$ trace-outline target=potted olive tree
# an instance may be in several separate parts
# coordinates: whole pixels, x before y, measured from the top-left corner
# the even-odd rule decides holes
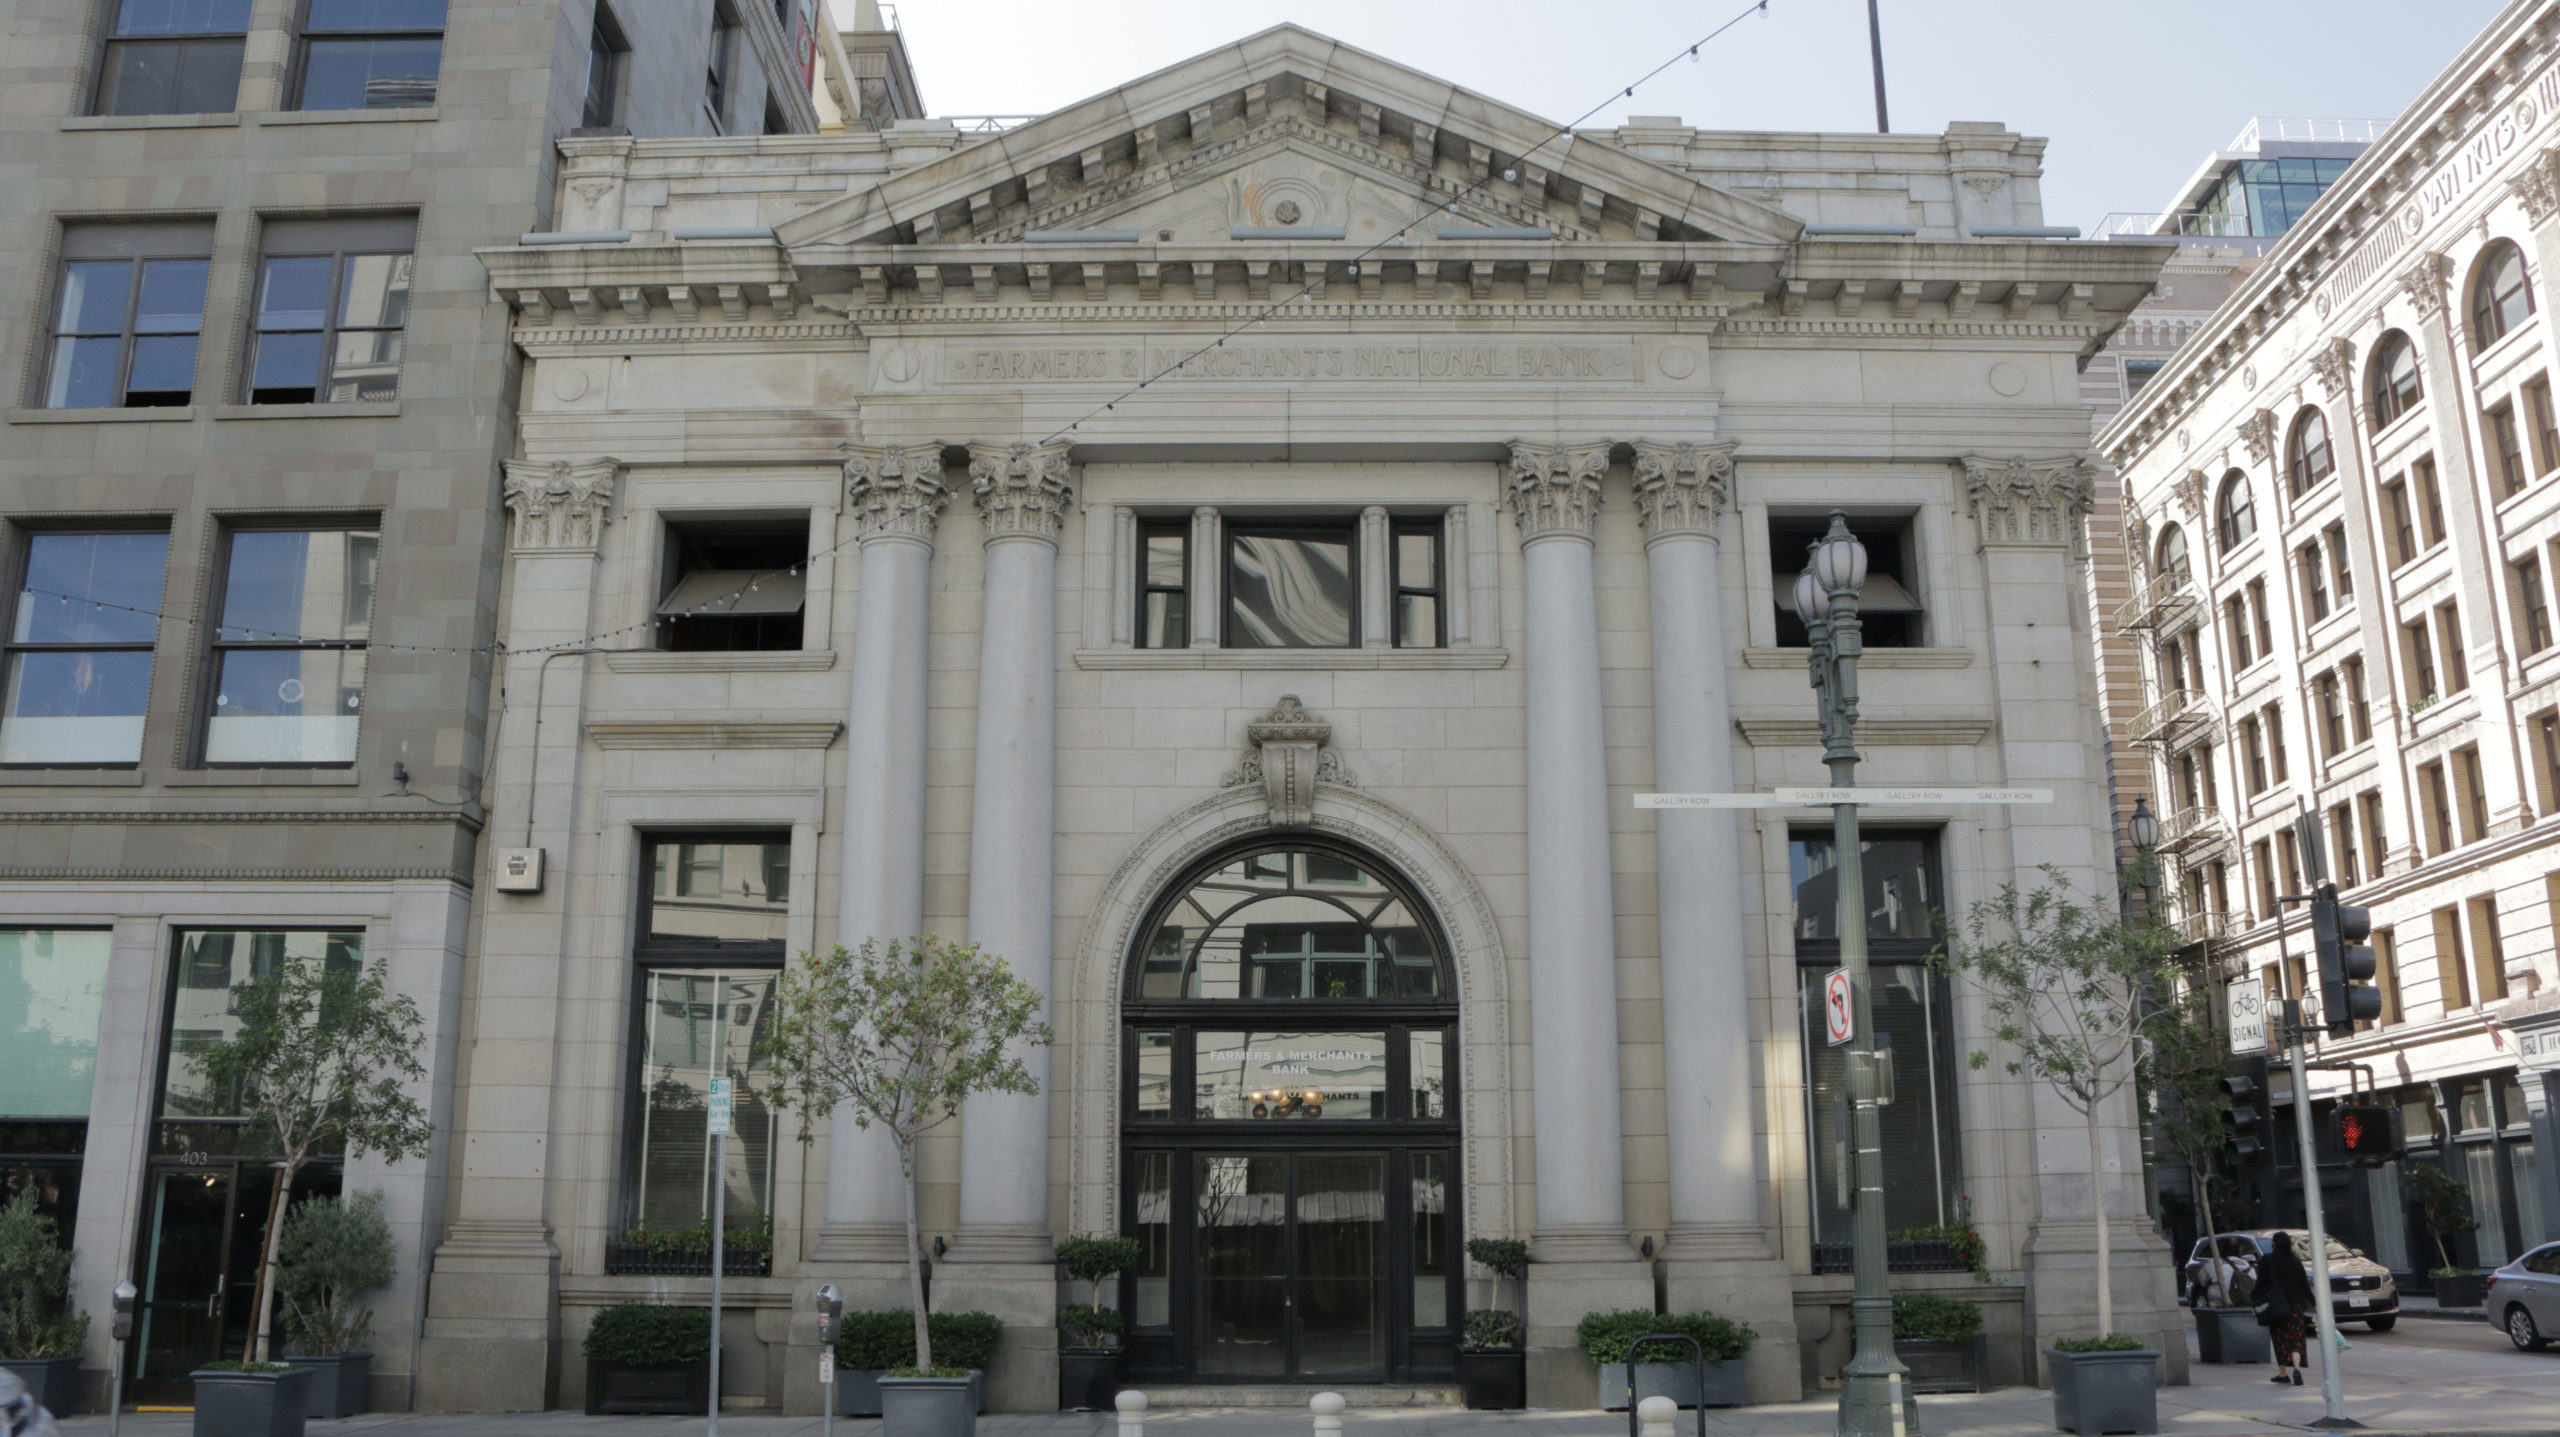
[[[2214,989],[2191,970],[2180,994],[2164,1003],[2149,1029],[2142,1061],[2142,1081],[2153,1105],[2153,1130],[2160,1143],[2185,1161],[2192,1176],[2200,1234],[2210,1243],[2220,1231],[2214,1209],[2212,1167],[2226,1143],[2221,1082],[2227,1071],[2227,1036],[2215,1020]],[[2192,1309],[2201,1360],[2222,1365],[2271,1361],[2271,1339],[2242,1292],[2235,1291],[2228,1264],[2216,1260],[2206,1267],[2206,1285],[2196,1293]]]
[[[1070,1236],[1056,1244],[1055,1255],[1067,1278],[1088,1284],[1088,1303],[1061,1308],[1058,1320],[1061,1343],[1058,1357],[1059,1407],[1071,1411],[1111,1411],[1123,1379],[1123,1356],[1117,1341],[1126,1329],[1122,1313],[1115,1307],[1105,1308],[1101,1301],[1101,1282],[1138,1263],[1143,1252],[1134,1238],[1113,1236]]]
[[[1472,1410],[1525,1410],[1525,1326],[1516,1294],[1507,1303],[1498,1297],[1495,1306],[1466,1311],[1458,1358],[1460,1384],[1466,1407]],[[1467,1241],[1467,1256],[1494,1275],[1497,1285],[1515,1286],[1526,1278],[1528,1247],[1517,1239],[1477,1238]]]
[[[836,1346],[837,1416],[876,1417],[883,1416],[881,1380],[911,1364],[913,1351],[913,1313],[905,1308],[844,1313]],[[984,1312],[929,1313],[927,1323],[935,1358],[969,1374],[971,1412],[985,1413],[985,1372],[1002,1337],[1002,1320]]]
[[[1997,1039],[2009,1052],[2008,1073],[2037,1077],[2085,1121],[2095,1235],[2096,1337],[2058,1341],[2046,1351],[2058,1429],[2083,1433],[2156,1430],[2157,1351],[2141,1340],[2114,1331],[2111,1225],[2106,1215],[2101,1110],[2135,1081],[2141,1053],[2179,986],[2176,934],[2149,919],[2126,923],[2114,904],[2085,901],[2058,867],[2045,866],[2043,883],[2024,893],[2013,883],[1969,910],[1963,945],[1943,956],[1948,966],[1967,972],[1980,990]],[[1968,1061],[1976,1071],[1990,1065],[1991,1054],[1976,1050]]]
[[[1911,1390],[1918,1394],[1980,1392],[1987,1386],[1987,1344],[1982,1329],[1982,1309],[1975,1302],[1922,1291],[1894,1292],[1892,1314],[1895,1355],[1909,1371]]]
[[[314,1197],[297,1204],[286,1219],[279,1249],[279,1290],[292,1349],[289,1364],[316,1369],[306,1415],[338,1419],[367,1410],[372,1310],[357,1299],[389,1286],[397,1272],[391,1230],[383,1215],[383,1193],[369,1190],[346,1198]]]
[[[2469,1210],[2470,1188],[2442,1167],[2426,1163],[2406,1164],[2404,1180],[2422,1225],[2436,1242],[2441,1264],[2429,1273],[2439,1308],[2467,1308],[2484,1306],[2487,1285],[2484,1275],[2458,1265],[2453,1259],[2449,1238],[2476,1230],[2478,1223]]]
[[[1643,1337],[1660,1334],[1695,1338],[1703,1363],[1694,1363],[1687,1343],[1655,1341],[1635,1351],[1632,1372],[1634,1401],[1662,1395],[1687,1408],[1740,1406],[1746,1404],[1745,1357],[1757,1334],[1748,1326],[1711,1313],[1665,1315],[1641,1310],[1587,1313],[1576,1327],[1576,1341],[1598,1366],[1599,1406],[1610,1411],[1627,1411],[1630,1389],[1629,1350]]]
[[[1037,1094],[1039,1085],[1019,1055],[1025,1047],[1051,1042],[1051,1030],[1040,1018],[1043,995],[1015,976],[1003,958],[929,935],[885,945],[867,939],[857,954],[838,944],[826,955],[805,955],[777,984],[770,1104],[799,1114],[804,1142],[813,1140],[809,1125],[843,1107],[864,1130],[877,1124],[891,1136],[900,1163],[912,1321],[912,1361],[879,1380],[883,1414],[890,1437],[972,1437],[979,1380],[966,1368],[937,1365],[928,1323],[916,1216],[916,1155],[920,1135],[950,1120],[977,1093]]]
[[[598,1311],[582,1342],[587,1371],[585,1411],[590,1415],[701,1415],[710,1405],[710,1317],[707,1309],[624,1302]]]
[[[59,1416],[69,1416],[76,1402],[79,1356],[88,1328],[87,1316],[74,1312],[68,1300],[68,1275],[74,1255],[59,1243],[55,1220],[36,1211],[38,1193],[30,1187],[0,1207],[0,1369],[13,1373],[44,1407]]]

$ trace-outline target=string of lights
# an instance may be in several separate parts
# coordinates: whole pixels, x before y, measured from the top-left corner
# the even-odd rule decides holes
[[[421,645],[278,633],[222,625],[222,634],[255,640],[364,648],[375,653],[542,655],[585,650],[611,651],[611,641],[656,630],[691,616],[721,613],[769,579],[798,576],[815,561],[857,546],[859,538],[848,538],[815,551],[796,565],[753,573],[744,584],[692,606],[685,614],[661,614],[642,621],[547,645]],[[1343,261],[1325,261],[1316,270],[1321,277],[1339,262],[1355,280],[1362,264],[1379,251],[1403,244],[1415,229],[1438,213],[1457,213],[1463,203],[1486,189],[1498,174],[1506,183],[1516,181],[1519,166],[1564,139],[1612,104],[1635,96],[1636,91],[1684,59],[1696,61],[1704,47],[1755,14],[1765,14],[1773,0],[1753,0],[1730,18],[1617,89],[1576,118],[1556,127],[1537,143],[1444,198],[1431,201],[1402,226]],[[1040,445],[1081,437],[1082,428],[1252,328],[1267,327],[1270,318],[1315,295],[1323,280],[1304,280],[1295,292],[1272,302],[1037,440]],[[30,587],[23,592],[164,621],[171,617],[157,611]],[[201,627],[205,621],[178,615],[189,627]]]

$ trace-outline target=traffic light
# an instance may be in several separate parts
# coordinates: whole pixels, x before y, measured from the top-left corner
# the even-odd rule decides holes
[[[2331,1125],[2336,1152],[2345,1160],[2367,1165],[2378,1165],[2399,1156],[2398,1110],[2390,1105],[2342,1103],[2332,1110]]]
[[[2256,1174],[2268,1161],[2267,1139],[2271,1130],[2271,1098],[2267,1084],[2268,1062],[2263,1056],[2240,1058],[2236,1071],[2222,1078],[2219,1085],[2226,1103],[2222,1116],[2226,1153],[2239,1176]]]
[[[2334,1037],[2352,1036],[2357,1022],[2378,1019],[2382,995],[2372,983],[2376,973],[2376,952],[2364,943],[2371,933],[2371,915],[2366,908],[2339,903],[2335,885],[2323,882],[2315,891],[2311,911],[2313,938],[2318,962],[2321,1008],[2327,1032]]]

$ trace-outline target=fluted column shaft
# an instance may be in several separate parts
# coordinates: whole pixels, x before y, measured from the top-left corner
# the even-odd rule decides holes
[[[1525,654],[1529,927],[1537,1208],[1536,1236],[1542,1261],[1625,1259],[1613,911],[1592,530],[1609,457],[1607,443],[1577,446],[1513,445],[1509,497],[1522,537],[1527,580]]]
[[[986,525],[968,917],[970,941],[1007,961],[1017,977],[1046,996],[1050,988],[1055,790],[1056,598],[1057,538],[1071,498],[1067,445],[977,446],[971,464],[973,496]],[[952,1260],[1049,1263],[1047,1048],[1025,1044],[1016,1053],[1040,1086],[1036,1095],[986,1094],[970,1099],[962,1119],[960,1219]]]

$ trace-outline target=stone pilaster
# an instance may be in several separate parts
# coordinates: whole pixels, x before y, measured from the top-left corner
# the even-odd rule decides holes
[[[1650,1273],[1630,1246],[1624,1218],[1620,1096],[1616,1063],[1591,1057],[1618,1051],[1612,880],[1592,534],[1611,451],[1607,442],[1551,447],[1514,441],[1508,469],[1508,498],[1522,537],[1526,582],[1524,642],[1528,877],[1536,1214],[1529,1293],[1530,1401],[1537,1406],[1583,1406],[1591,1396],[1592,1369],[1572,1340],[1572,1327],[1587,1310],[1649,1305]]]
[[[547,1202],[558,1135],[555,1051],[568,1040],[564,955],[574,952],[569,876],[593,856],[576,849],[575,799],[582,752],[586,635],[592,631],[598,556],[622,466],[610,457],[581,462],[505,462],[501,493],[509,512],[514,597],[507,634],[506,690],[519,698],[498,719],[489,832],[547,852],[549,873],[541,894],[499,894],[485,887],[465,1135],[454,1219],[434,1253],[418,1359],[417,1404],[427,1410],[514,1411],[543,1409],[556,1395],[560,1357],[557,1312],[558,1253],[548,1220]]]
[[[1068,445],[973,445],[970,466],[973,499],[986,529],[968,913],[970,941],[1008,961],[1015,975],[1046,996],[1050,988],[1056,755],[1057,547],[1062,521],[1073,501]],[[990,1380],[992,1406],[1005,1411],[1052,1410],[1056,1403],[1056,1295],[1048,1203],[1049,1132],[1048,1049],[1029,1045],[1016,1053],[1040,1086],[1036,1095],[988,1094],[971,1099],[962,1116],[959,1228],[936,1274],[937,1306],[991,1311],[1006,1323]]]

